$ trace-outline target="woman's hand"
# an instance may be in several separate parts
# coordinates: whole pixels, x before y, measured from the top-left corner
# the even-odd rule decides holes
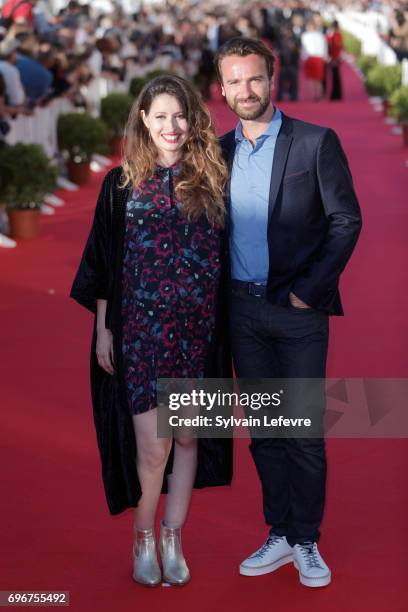
[[[105,370],[109,374],[114,374],[113,340],[113,336],[111,330],[104,328],[99,328],[97,332],[96,353],[99,366]]]

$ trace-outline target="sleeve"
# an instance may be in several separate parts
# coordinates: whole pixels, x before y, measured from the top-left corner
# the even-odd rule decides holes
[[[23,86],[21,80],[20,74],[17,68],[13,69],[15,70],[10,71],[10,78],[9,83],[10,87],[7,90],[7,96],[8,102],[10,106],[18,106],[24,104],[25,100],[25,94]]]
[[[317,173],[321,198],[328,225],[327,231],[316,257],[301,276],[297,278],[292,288],[293,293],[306,303],[315,308],[323,308],[330,303],[337,290],[340,274],[344,269],[352,253],[361,230],[362,222],[359,204],[354,190],[352,178],[346,157],[336,133],[328,128],[319,142],[317,153]]]
[[[34,19],[33,6],[28,2],[22,4],[13,12],[13,18],[16,22],[22,20],[27,22],[32,23]]]
[[[110,215],[110,173],[107,174],[103,182],[97,201],[93,222],[71,290],[70,296],[83,306],[96,314],[96,299],[108,299],[109,285],[109,260],[111,224]]]

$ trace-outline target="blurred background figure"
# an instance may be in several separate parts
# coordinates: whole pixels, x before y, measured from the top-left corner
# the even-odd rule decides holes
[[[8,106],[17,109],[25,104],[26,98],[23,85],[21,81],[20,72],[16,66],[17,58],[17,50],[19,47],[19,42],[13,38],[8,40],[5,40],[0,43],[0,74],[4,82],[4,99]]]
[[[277,100],[281,101],[287,96],[290,101],[296,101],[298,97],[299,63],[300,59],[300,40],[289,27],[283,27],[280,32],[280,36],[277,43],[277,53],[279,57],[279,70],[277,96]]]
[[[21,23],[33,28],[35,23],[34,8],[38,0],[8,0],[3,5],[1,13],[1,17],[6,20],[10,20],[11,23]]]
[[[390,44],[397,55],[398,60],[408,59],[408,4],[395,8],[393,12],[390,13],[389,22],[390,20]]]
[[[331,89],[330,96],[330,100],[342,100],[342,87],[340,66],[341,62],[341,55],[343,48],[343,37],[337,21],[334,21],[326,33],[329,61],[328,66],[328,70],[330,78],[330,83]]]
[[[315,101],[321,100],[323,96],[323,81],[325,77],[325,63],[328,58],[328,53],[327,42],[325,36],[321,30],[319,30],[314,20],[309,20],[306,25],[306,30],[301,36],[301,54],[303,61],[303,68],[306,85],[307,97]]]

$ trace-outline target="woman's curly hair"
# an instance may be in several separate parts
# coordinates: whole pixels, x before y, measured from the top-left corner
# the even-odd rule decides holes
[[[185,115],[189,128],[187,139],[182,148],[181,167],[175,186],[176,197],[183,205],[182,209],[189,220],[196,220],[201,214],[205,213],[209,221],[221,227],[224,225],[225,211],[223,194],[227,178],[227,168],[223,160],[210,113],[188,81],[178,76],[164,75],[155,78],[147,83],[133,104],[125,130],[123,166],[124,180],[121,187],[132,185],[136,188],[143,181],[154,175],[158,152],[143,121],[141,111],[148,114],[154,98],[161,94],[167,94],[177,99]]]

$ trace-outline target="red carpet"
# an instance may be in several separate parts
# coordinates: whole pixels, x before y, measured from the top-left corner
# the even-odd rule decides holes
[[[97,191],[103,175],[98,174],[90,187],[73,194],[63,192],[67,204],[52,217],[42,217],[41,238],[12,250],[0,249],[2,342],[1,429],[2,482],[0,590],[70,591],[74,611],[149,610],[258,610],[324,612],[340,610],[382,612],[398,612],[406,609],[407,589],[405,553],[407,540],[406,513],[408,498],[406,488],[407,442],[403,440],[328,440],[329,469],[328,498],[320,548],[332,570],[334,580],[328,588],[312,590],[301,586],[293,566],[287,566],[272,574],[255,578],[240,577],[236,569],[240,561],[262,543],[266,533],[261,510],[260,488],[245,440],[236,444],[235,476],[232,488],[196,491],[184,535],[184,546],[194,578],[188,587],[147,589],[131,581],[132,512],[111,518],[105,505],[91,411],[88,381],[88,353],[92,318],[67,296],[89,228]],[[287,103],[280,106],[290,115],[333,127],[339,133],[349,158],[364,216],[363,237],[341,282],[346,317],[331,321],[330,376],[406,377],[408,369],[404,357],[407,335],[406,243],[408,211],[406,199],[408,168],[403,166],[408,153],[369,104],[355,74],[345,66],[345,103]],[[212,105],[223,132],[236,122],[222,104]]]

